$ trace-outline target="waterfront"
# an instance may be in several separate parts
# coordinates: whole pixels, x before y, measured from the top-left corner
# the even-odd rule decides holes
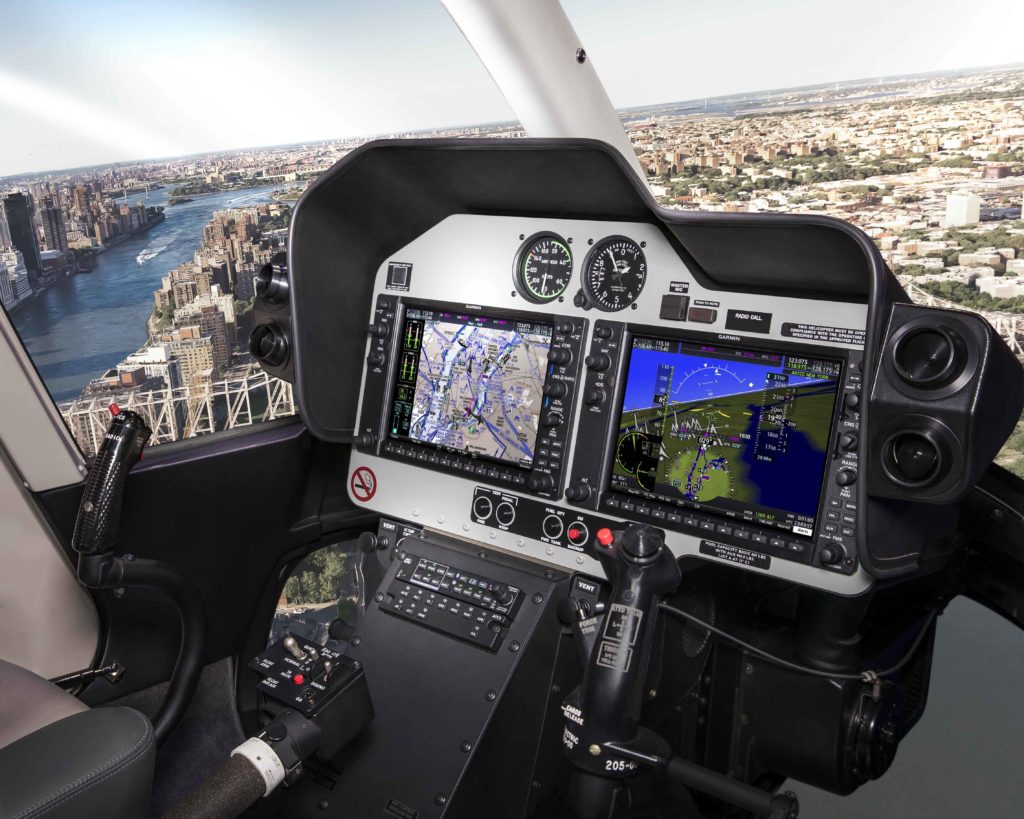
[[[197,196],[192,201],[165,208],[166,220],[148,231],[128,239],[98,255],[95,270],[60,281],[12,316],[15,325],[54,401],[74,399],[89,380],[95,378],[141,346],[146,340],[146,321],[153,308],[153,291],[160,286],[161,279],[174,267],[190,260],[200,244],[203,228],[214,211],[271,202],[271,192],[280,185],[269,186]],[[167,189],[128,197],[128,203],[143,202],[149,206],[167,206]]]

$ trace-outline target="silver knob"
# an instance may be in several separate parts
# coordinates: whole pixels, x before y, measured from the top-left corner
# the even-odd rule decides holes
[[[289,635],[283,639],[283,647],[297,660],[301,661],[306,659],[307,655],[305,651],[300,646],[297,641],[293,636]]]

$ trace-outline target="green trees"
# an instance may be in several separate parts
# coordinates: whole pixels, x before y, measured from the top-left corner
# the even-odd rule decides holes
[[[334,546],[316,550],[305,558],[296,568],[285,584],[284,593],[289,605],[320,604],[336,600],[343,591],[344,580],[349,570],[349,553],[341,551],[339,547]]]

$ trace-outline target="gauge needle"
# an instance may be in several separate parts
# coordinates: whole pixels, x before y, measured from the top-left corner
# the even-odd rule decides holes
[[[542,294],[546,293],[546,283],[549,277],[548,273],[546,271],[541,279],[541,283],[540,288]]]

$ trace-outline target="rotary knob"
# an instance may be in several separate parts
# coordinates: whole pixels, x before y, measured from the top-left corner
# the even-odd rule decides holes
[[[601,372],[608,369],[611,362],[608,355],[599,352],[588,355],[585,360],[585,363],[588,368],[596,372]]]

